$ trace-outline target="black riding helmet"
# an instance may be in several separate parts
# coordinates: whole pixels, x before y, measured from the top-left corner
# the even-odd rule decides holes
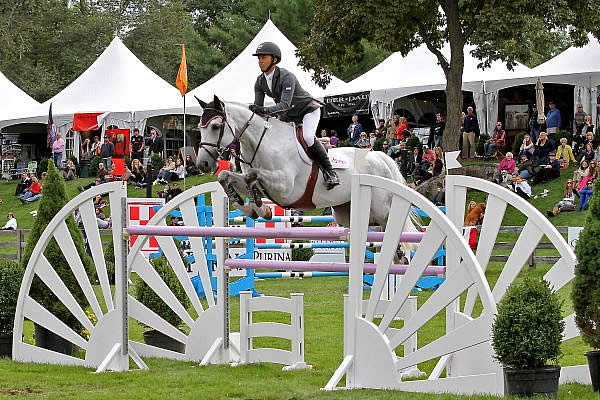
[[[272,42],[262,42],[257,48],[253,56],[266,55],[270,55],[278,60],[276,63],[280,62],[282,57],[280,48],[276,44]]]

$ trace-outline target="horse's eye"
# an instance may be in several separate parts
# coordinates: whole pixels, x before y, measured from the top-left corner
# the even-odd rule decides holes
[[[215,123],[217,124],[212,124],[211,127],[212,130],[219,130],[221,126],[221,124]]]

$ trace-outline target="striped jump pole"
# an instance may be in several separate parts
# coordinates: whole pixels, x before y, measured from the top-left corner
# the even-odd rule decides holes
[[[270,219],[258,218],[253,221],[263,223],[310,223],[315,222],[326,223],[335,222],[334,218],[331,216],[275,216]],[[246,216],[238,216],[234,217],[230,217],[229,220],[230,223],[239,223],[246,222],[247,218]]]
[[[278,270],[290,270],[302,272],[307,271],[338,272],[349,272],[350,263],[309,262],[302,261],[282,262],[278,261],[258,260],[226,259],[225,262],[226,267],[232,269],[255,269]],[[391,264],[388,274],[401,275],[405,274],[408,269],[408,265],[402,264]],[[423,275],[441,275],[446,273],[446,267],[434,266],[430,266],[425,269]],[[376,264],[369,264],[365,263],[363,266],[363,273],[375,273],[377,266]]]
[[[281,271],[279,272],[255,272],[255,277],[261,279],[268,279],[291,278],[298,278],[327,277],[331,277],[348,276],[348,272],[334,272],[312,271],[301,272],[291,271]]]
[[[131,226],[127,228],[127,233],[131,235],[162,236],[216,237],[241,238],[254,238],[259,237],[271,239],[282,238],[282,239],[313,240],[336,240],[345,241],[349,239],[350,232],[349,228],[337,227],[307,227],[285,228],[256,228],[234,227],[204,227],[182,226],[145,226]],[[400,242],[413,243],[420,243],[424,233],[420,232],[405,232],[400,235]],[[384,237],[384,232],[368,232],[367,237],[367,242],[382,242]]]

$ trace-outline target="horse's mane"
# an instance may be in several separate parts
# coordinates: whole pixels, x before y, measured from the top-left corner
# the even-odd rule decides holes
[[[228,106],[232,106],[236,108],[240,108],[240,109],[245,111],[249,117],[251,112],[248,107],[248,104],[239,102],[227,101],[223,101],[224,104],[226,109]],[[274,117],[270,117],[268,121],[272,124],[275,125],[279,124],[282,127],[290,127],[289,123],[284,122]],[[266,121],[266,120],[263,116],[259,114],[254,114],[257,116],[263,120],[261,121]]]

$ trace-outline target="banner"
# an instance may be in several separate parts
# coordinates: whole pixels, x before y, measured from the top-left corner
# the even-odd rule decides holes
[[[369,114],[370,95],[368,91],[361,92],[335,96],[328,96],[324,98],[325,106],[323,112],[323,118],[331,118],[345,116],[351,116],[354,114],[362,115],[363,114]]]

